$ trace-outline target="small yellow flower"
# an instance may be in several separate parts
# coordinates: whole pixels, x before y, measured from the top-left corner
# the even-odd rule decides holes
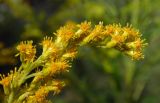
[[[43,52],[44,52],[48,49],[52,49],[53,45],[53,40],[52,42],[53,38],[51,37],[45,37],[41,44],[43,47]]]
[[[70,28],[70,25],[67,25],[63,27],[60,27],[59,31],[58,29],[56,33],[54,33],[57,37],[57,41],[56,42],[60,43],[65,42],[65,43],[69,41],[67,40],[69,40],[73,37],[74,33],[74,32],[73,28]]]
[[[121,25],[119,24],[111,24],[113,25],[110,24],[106,26],[105,25],[105,30],[106,34],[111,35],[115,35],[113,34],[118,33],[116,32],[121,30]]]
[[[53,62],[46,64],[46,68],[43,70],[43,74],[46,75],[52,76],[58,73],[68,71],[68,69],[70,66],[67,61],[62,61],[60,62]]]
[[[104,34],[103,36],[104,29],[103,22],[99,22],[99,24],[97,25],[95,25],[95,27],[91,33],[90,36],[91,34],[91,39],[96,40],[94,41],[101,39],[99,38],[103,38]]]
[[[9,75],[7,77],[3,76],[1,76],[1,80],[2,78],[1,83],[4,87],[8,87],[12,79],[11,77],[13,76]]]
[[[38,90],[36,91],[34,95],[31,95],[26,98],[26,102],[29,103],[48,103],[47,97],[49,92],[46,88],[46,86],[40,86]]]
[[[83,23],[77,25],[80,29],[81,30],[84,32],[86,32],[90,31],[91,27],[91,22],[83,21],[85,22],[81,22]]]
[[[52,85],[54,89],[54,94],[59,94],[64,86],[65,86],[65,83],[63,81],[57,80],[53,80],[52,83]]]
[[[18,50],[22,61],[33,61],[35,57],[36,52],[36,48],[32,45],[33,41],[23,41],[25,42],[21,42],[17,47],[17,51]]]
[[[145,58],[144,57],[144,56],[141,51],[126,51],[125,53],[130,56],[131,56],[133,60],[137,60]]]
[[[133,42],[130,42],[126,44],[128,46],[126,47],[133,48],[135,50],[140,50],[145,46],[148,44],[144,43],[144,40],[142,40],[139,38]]]
[[[128,39],[129,40],[136,40],[136,39],[141,37],[140,32],[136,29],[135,29],[130,26],[131,27],[127,26],[125,27],[123,27],[123,31],[127,32],[129,34]]]
[[[81,42],[86,36],[90,34],[91,30],[91,22],[83,21],[85,22],[81,22],[83,23],[77,25],[78,28],[74,35],[73,34],[73,39],[77,42]]]
[[[98,22],[100,23],[97,25],[95,25],[95,27],[87,37],[85,38],[84,39],[81,44],[83,45],[84,44],[90,43],[92,41],[97,41],[103,39],[105,35],[103,34],[105,34],[104,31],[104,27],[102,22]]]
[[[35,96],[35,98],[37,102],[38,103],[42,103],[46,102],[46,98],[48,94],[49,91],[46,91],[45,86],[41,86],[36,92],[34,98]]]
[[[48,61],[54,61],[54,58],[55,60],[58,55],[59,49],[59,47],[58,47],[54,44],[53,39],[52,37],[45,37],[41,44],[43,47],[43,53],[41,54],[46,55],[44,56],[48,58]]]

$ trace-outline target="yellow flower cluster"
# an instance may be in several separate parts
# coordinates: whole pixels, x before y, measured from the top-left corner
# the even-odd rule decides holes
[[[111,39],[107,44],[106,46],[109,47],[114,47],[119,50],[124,52],[126,54],[132,57],[132,59],[133,59],[137,60],[142,58],[144,57],[142,53],[142,51],[143,47],[147,45],[148,44],[144,43],[144,40],[141,40],[141,35],[138,30],[135,29],[130,26],[122,27],[121,27],[120,23],[119,25],[115,24],[111,25],[106,26],[106,32],[109,36],[110,34]]]
[[[54,91],[54,95],[55,94],[61,93],[60,92],[63,86],[64,87],[65,86],[64,83],[58,80],[54,80],[50,85],[45,84],[44,86],[40,86],[38,90],[34,93],[26,98],[26,102],[24,103],[47,103],[50,102],[46,99],[47,97],[49,92]]]
[[[12,87],[14,87],[14,85],[13,81],[17,73],[17,68],[15,68],[13,72],[13,70],[9,71],[11,72],[6,75],[1,75],[0,73],[0,80],[1,78],[0,84],[3,85],[4,91],[6,95],[9,94],[10,90],[11,89],[9,89],[12,84]]]
[[[45,37],[41,43],[43,50],[42,54],[39,57],[35,58],[36,53],[36,49],[32,41],[26,41],[22,42],[17,46],[22,64],[18,70],[14,73],[11,74],[15,76],[14,77],[10,75],[1,77],[1,81],[0,82],[6,90],[11,90],[5,95],[7,95],[9,103],[47,103],[49,102],[46,98],[49,92],[54,92],[54,94],[59,93],[64,85],[63,80],[55,80],[57,74],[64,72],[68,72],[70,66],[70,62],[75,58],[78,51],[77,50],[79,46],[88,45],[94,45],[98,47],[109,48],[114,48],[120,51],[125,54],[129,55],[132,59],[137,60],[143,58],[142,50],[146,43],[141,39],[141,35],[138,30],[135,29],[130,26],[123,27],[119,24],[115,24],[103,26],[103,21],[93,27],[90,22],[85,21],[80,24],[76,24],[72,22],[69,22],[54,33],[56,37],[54,40],[52,37]],[[30,78],[33,78],[31,82],[25,87],[21,86]],[[14,92],[18,93],[18,96],[14,96],[13,93]],[[19,92],[19,88],[25,89]],[[37,71],[34,69],[38,69]]]
[[[68,44],[76,46],[77,45],[96,44],[94,45],[99,46],[109,48],[115,48],[121,51],[130,56],[134,59],[137,60],[143,58],[142,50],[146,43],[144,43],[144,40],[141,40],[141,35],[139,31],[135,29],[128,25],[124,27],[123,27],[119,24],[106,25],[105,27],[103,24],[103,22],[101,22],[93,28],[91,26],[91,22],[87,22],[85,21],[80,24],[76,25],[67,25],[63,27],[60,28],[57,33],[58,34],[57,37],[56,41],[59,41],[59,38],[61,38],[61,40],[67,39],[65,43],[57,43],[64,45],[60,47],[62,47],[65,45],[66,48]]]

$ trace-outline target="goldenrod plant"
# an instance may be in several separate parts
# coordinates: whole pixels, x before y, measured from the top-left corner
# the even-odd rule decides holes
[[[19,52],[16,56],[20,57],[21,64],[20,67],[15,67],[15,69],[6,75],[1,75],[0,84],[3,86],[5,98],[4,99],[4,103],[48,103],[52,102],[47,99],[49,93],[53,93],[55,95],[61,92],[62,89],[65,85],[65,80],[56,78],[56,76],[61,73],[68,72],[71,65],[72,60],[76,57],[78,47],[88,45],[94,45],[98,47],[107,48],[114,48],[125,54],[129,56],[134,60],[138,60],[144,58],[142,51],[143,48],[146,44],[142,38],[141,40],[141,35],[139,31],[133,28],[129,25],[123,27],[119,24],[115,24],[103,26],[103,22],[99,22],[99,24],[93,27],[90,22],[85,21],[80,24],[76,24],[72,22],[69,22],[64,26],[57,30],[54,34],[56,36],[55,38],[51,37],[45,37],[40,44],[42,47],[42,52],[40,56],[36,56],[36,47],[33,43],[33,41],[23,41],[16,47]]]

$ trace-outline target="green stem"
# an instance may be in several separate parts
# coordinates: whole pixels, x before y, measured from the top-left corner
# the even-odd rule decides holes
[[[26,79],[26,80],[35,76],[40,75],[43,73],[41,72],[36,72],[38,73],[33,73],[27,76]]]
[[[18,86],[20,87],[26,80],[27,75],[33,70],[41,65],[42,65],[43,61],[44,61],[45,57],[43,57],[43,55],[39,57],[35,62],[31,63],[31,65],[29,65],[25,68],[24,69],[22,73],[23,73],[21,76],[21,80],[19,80]]]
[[[14,97],[14,91],[12,91],[9,96],[8,101],[8,103],[13,103]]]
[[[32,94],[29,92],[27,92],[23,94],[18,98],[17,103],[22,103],[23,100],[27,97],[28,97],[28,95]]]

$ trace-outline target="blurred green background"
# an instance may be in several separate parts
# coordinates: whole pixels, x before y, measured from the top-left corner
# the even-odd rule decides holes
[[[147,48],[145,48],[144,52],[145,56],[144,60],[137,61],[133,61],[128,57],[123,55],[117,51],[113,49],[102,49],[94,47],[85,47],[79,48],[78,58],[74,60],[73,65],[69,73],[65,77],[68,81],[68,85],[64,89],[61,94],[52,98],[55,103],[160,103],[160,0],[0,0],[0,73],[6,73],[15,66],[19,65],[18,59],[13,56],[17,53],[15,48],[18,43],[23,40],[34,40],[34,43],[37,43],[42,40],[45,35],[52,36],[57,29],[68,21],[73,21],[79,23],[85,20],[90,21],[94,24],[96,24],[100,21],[103,21],[105,25],[112,23],[120,23],[124,26],[128,23],[133,25],[133,27],[138,28],[142,34],[142,37],[147,39],[146,40],[149,44]],[[41,46],[36,46],[39,48]]]

